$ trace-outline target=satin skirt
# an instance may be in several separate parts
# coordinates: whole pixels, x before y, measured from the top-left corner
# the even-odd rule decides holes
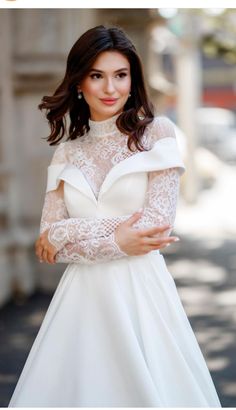
[[[30,352],[8,407],[221,407],[220,403],[208,369],[177,292],[174,280],[166,267],[165,261],[157,250],[146,255],[133,257],[92,265],[69,264],[60,281]]]

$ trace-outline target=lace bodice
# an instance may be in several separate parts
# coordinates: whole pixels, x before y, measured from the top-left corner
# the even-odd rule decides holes
[[[49,240],[57,249],[56,262],[94,263],[100,261],[105,261],[121,257],[128,256],[116,245],[114,231],[120,223],[128,219],[132,215],[124,215],[117,217],[70,218],[66,206],[64,199],[63,183],[62,180],[57,188],[46,192],[40,227],[40,234],[49,228]],[[62,143],[57,146],[50,165],[71,164],[80,170],[84,175],[96,198],[98,198],[99,192],[106,176],[113,167],[120,162],[140,152],[134,147],[132,151],[127,148],[128,137],[120,132],[116,126],[117,115],[105,121],[99,122],[89,120],[90,131],[85,135],[75,140]],[[179,184],[179,169],[175,167],[169,167],[159,171],[157,163],[157,170],[148,173],[148,188],[146,192],[142,217],[132,226],[136,229],[150,227],[156,225],[173,224],[175,216]],[[157,117],[146,129],[142,141],[144,147],[151,151],[156,142],[163,138],[175,138],[173,123],[165,117]]]
[[[73,164],[81,170],[85,176],[96,197],[107,174],[112,167],[119,162],[139,152],[135,147],[133,152],[128,149],[127,145],[128,137],[120,132],[117,128],[115,122],[118,116],[115,116],[107,120],[99,122],[89,120],[90,131],[85,135],[75,140],[60,144],[54,154],[51,164],[55,164],[64,163],[66,158],[68,162]],[[149,150],[158,139],[175,136],[171,123],[165,118],[161,118],[156,124],[148,127],[147,131],[144,135],[142,141],[145,148]]]

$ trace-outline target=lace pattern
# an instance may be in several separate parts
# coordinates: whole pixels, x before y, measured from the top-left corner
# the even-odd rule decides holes
[[[61,263],[71,263],[92,264],[101,262],[105,262],[127,256],[124,252],[120,250],[119,246],[115,243],[114,233],[105,238],[93,239],[88,241],[84,240],[74,243],[69,243],[59,251],[56,255],[56,262]]]
[[[121,251],[115,241],[114,233],[119,224],[128,219],[132,215],[110,218],[69,218],[63,197],[63,186],[61,182],[57,190],[47,192],[43,209],[40,228],[40,233],[49,228],[48,239],[57,249],[56,261],[67,263],[73,262],[90,264],[120,258],[128,255]],[[58,164],[68,161],[80,168],[97,196],[103,180],[113,165],[135,153],[127,149],[127,137],[121,134],[117,128],[115,135],[107,135],[109,127],[106,122],[103,136],[103,123],[90,123],[90,131],[87,135],[75,140],[60,144],[54,154],[51,164]],[[136,229],[174,223],[179,185],[179,173],[177,168],[171,168],[161,171],[150,172],[142,217],[132,226]],[[158,121],[154,121],[145,135],[146,141],[150,147],[160,138],[174,136],[173,126],[169,120],[164,117]],[[114,120],[109,119],[111,129],[114,131]],[[98,124],[97,135],[96,132],[96,124]]]
[[[142,216],[139,221],[134,224],[133,227],[142,228],[147,228],[151,227],[155,225],[164,225],[169,224],[171,227],[174,223],[176,213],[177,201],[179,189],[179,179],[180,179],[178,170],[175,168],[158,171],[149,173],[149,180],[148,189],[146,194],[146,198],[144,206],[144,211]]]
[[[127,158],[133,154],[127,147],[127,137],[118,132],[115,138],[111,136],[106,136],[97,139],[89,134],[88,136],[84,136],[77,141],[75,140],[68,144],[68,154],[71,163],[80,169],[86,177],[96,197],[98,196],[99,190],[107,174],[112,167],[119,162]]]
[[[53,222],[58,221],[69,218],[69,217],[63,196],[63,185],[61,182],[57,190],[58,191],[52,191],[48,192],[45,196],[43,209],[42,212],[41,222],[40,227],[40,233],[41,233],[50,228]]]

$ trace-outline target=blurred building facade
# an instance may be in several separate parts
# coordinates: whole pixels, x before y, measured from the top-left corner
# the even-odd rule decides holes
[[[0,46],[1,50],[0,73],[0,272],[0,306],[13,295],[16,297],[33,292],[36,286],[46,289],[54,289],[66,265],[48,265],[39,263],[34,253],[34,243],[39,233],[39,226],[46,185],[47,169],[55,147],[50,147],[45,139],[49,131],[47,121],[37,107],[43,95],[51,95],[62,78],[65,70],[66,58],[71,46],[84,31],[98,24],[121,26],[134,42],[142,59],[151,97],[159,113],[165,113],[174,108],[177,123],[188,137],[186,163],[188,171],[185,181],[185,199],[191,202],[196,198],[198,187],[198,178],[194,162],[194,154],[198,141],[195,110],[202,103],[212,103],[209,95],[218,95],[219,87],[232,87],[235,67],[229,67],[221,63],[217,67],[206,59],[202,73],[202,59],[199,48],[199,36],[205,33],[204,27],[200,29],[201,16],[192,14],[183,10],[182,15],[172,21],[172,26],[153,9],[5,9],[0,11]],[[230,91],[230,108],[234,103],[233,95],[234,91]]]

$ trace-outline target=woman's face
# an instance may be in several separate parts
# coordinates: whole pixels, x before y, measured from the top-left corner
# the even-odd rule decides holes
[[[131,82],[130,65],[128,59],[122,54],[116,51],[105,51],[100,54],[93,65],[88,74],[77,88],[77,89],[83,93],[83,97],[89,105],[90,111],[90,119],[96,121],[103,121],[123,111],[123,108],[129,96],[131,88]]]

